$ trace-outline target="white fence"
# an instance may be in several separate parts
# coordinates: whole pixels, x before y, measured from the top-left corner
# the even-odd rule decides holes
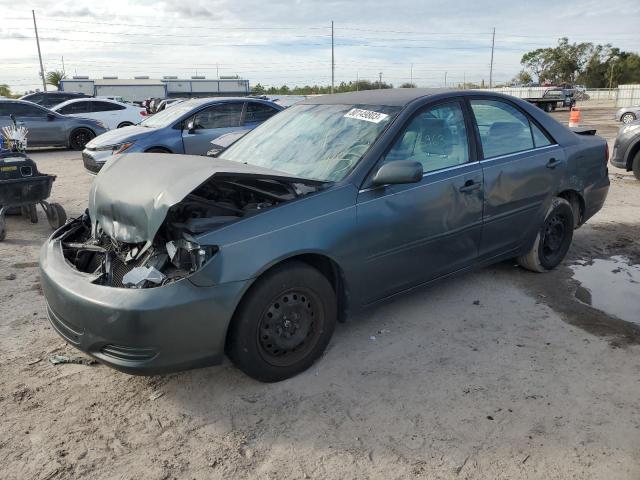
[[[618,94],[618,89],[614,88],[610,89],[603,88],[601,89],[587,89],[586,92],[590,100],[609,100],[616,101]]]
[[[620,85],[618,88],[618,95],[616,101],[616,107],[625,107],[635,105],[640,105],[640,84],[633,84],[631,85]]]

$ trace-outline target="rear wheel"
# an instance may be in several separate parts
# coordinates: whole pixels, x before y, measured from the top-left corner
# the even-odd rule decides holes
[[[83,150],[88,142],[95,137],[94,132],[86,128],[78,128],[72,132],[70,136],[69,143],[70,147],[74,150],[79,151]]]
[[[117,127],[117,128],[121,128],[134,125],[132,122],[121,122]]]
[[[257,281],[243,300],[233,320],[227,340],[227,353],[235,365],[252,378],[266,382],[274,382],[289,378],[309,368],[323,353],[333,333],[337,315],[336,295],[329,281],[317,270],[302,262],[291,262],[275,268]]]
[[[155,148],[151,148],[145,151],[145,153],[171,153],[171,152],[163,148],[157,147],[153,147]]]
[[[545,103],[543,107],[543,110],[548,113],[552,111],[553,109],[553,107],[551,103]]]
[[[556,197],[549,208],[544,221],[537,235],[533,246],[525,255],[518,257],[517,261],[523,267],[534,272],[546,272],[556,267],[564,258],[571,244],[574,227],[574,214],[570,203],[562,198]]]
[[[632,122],[636,120],[636,115],[630,112],[626,112],[628,113],[623,114],[621,118],[622,123],[627,124]]]

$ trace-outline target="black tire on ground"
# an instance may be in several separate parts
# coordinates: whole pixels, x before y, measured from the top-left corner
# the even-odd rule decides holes
[[[543,107],[543,110],[548,113],[552,111],[553,109],[553,107],[551,103],[545,103]]]
[[[543,223],[537,234],[535,241],[531,249],[524,255],[517,258],[519,265],[534,272],[545,272],[553,269],[563,260],[570,246],[572,240],[574,227],[574,213],[570,203],[563,198],[555,197],[548,210]]]
[[[636,120],[636,116],[635,114],[631,112],[627,112],[621,116],[621,119],[622,123],[627,124],[632,122]]]
[[[634,175],[636,179],[640,181],[640,150],[635,156],[631,166],[632,166],[632,170]]]
[[[307,369],[322,355],[334,331],[337,315],[336,295],[327,278],[314,268],[302,262],[292,261],[276,267],[257,280],[244,297],[230,325],[226,345],[226,352],[234,364],[248,376],[263,382],[275,382],[289,378]]]
[[[6,226],[5,219],[2,217],[0,217],[0,241],[4,241],[6,237]]]
[[[145,151],[145,153],[171,153],[171,152],[163,148],[159,147],[154,147]]]
[[[84,149],[86,144],[95,137],[95,133],[87,128],[76,128],[70,135],[69,140],[69,144],[70,148],[76,151],[80,151]]]
[[[50,203],[47,212],[47,218],[50,225],[53,229],[59,228],[65,224],[67,218],[66,213],[64,209],[60,204],[56,203]]]
[[[117,128],[121,128],[134,125],[132,122],[121,122],[117,127]]]
[[[552,104],[552,111],[555,111],[557,107],[555,104]]]

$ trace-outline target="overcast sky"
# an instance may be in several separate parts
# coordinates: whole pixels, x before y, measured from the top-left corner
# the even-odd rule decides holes
[[[380,71],[384,80],[398,85],[411,79],[419,86],[443,86],[446,74],[449,86],[463,81],[488,82],[492,27],[496,29],[494,81],[508,81],[519,71],[521,54],[533,49],[554,45],[560,37],[567,36],[570,40],[612,44],[625,50],[640,51],[640,2],[633,0],[614,1],[588,0],[573,1],[541,0],[530,2],[503,0],[484,2],[473,0],[377,0],[359,1],[337,0],[312,1],[298,0],[121,0],[99,1],[0,0],[0,83],[8,83],[16,94],[39,87],[38,61],[31,9],[36,11],[45,71],[61,69],[63,56],[67,75],[116,76],[127,79],[139,74],[161,79],[163,75],[191,76],[196,74],[214,78],[218,75],[239,75],[250,80],[251,84],[282,85],[329,84],[331,80],[330,20],[335,21],[335,44],[336,82],[360,79],[377,80]]]

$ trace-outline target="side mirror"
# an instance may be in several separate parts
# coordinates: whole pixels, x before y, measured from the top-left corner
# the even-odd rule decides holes
[[[423,168],[421,163],[414,161],[392,161],[382,165],[373,178],[372,183],[375,185],[400,184],[415,183],[419,182],[423,176]]]
[[[47,119],[48,121],[52,121],[56,119],[56,116],[52,113],[47,113]]]
[[[187,123],[187,127],[188,133],[194,133],[196,129],[195,121],[191,120]]]

